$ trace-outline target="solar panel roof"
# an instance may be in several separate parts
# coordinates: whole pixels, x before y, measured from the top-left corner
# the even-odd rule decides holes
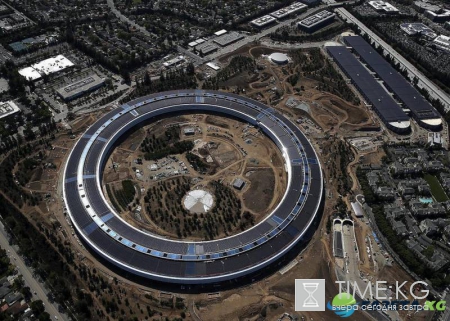
[[[416,119],[425,119],[440,118],[439,114],[408,81],[391,66],[375,49],[360,36],[347,36],[343,39],[348,45],[352,47],[365,63],[367,63],[372,70],[376,72],[381,79],[385,82],[385,86],[394,93],[396,97],[408,107]]]
[[[337,63],[351,79],[356,86],[362,93],[368,101],[377,110],[379,115],[386,122],[406,121],[410,119],[406,114],[383,87],[375,79],[365,67],[355,57],[348,49],[342,46],[331,46],[326,48]]]
[[[89,128],[75,146],[65,172],[65,182],[64,195],[71,218],[81,236],[90,244],[95,245],[95,250],[106,259],[130,272],[148,277],[175,283],[210,283],[229,279],[255,271],[274,260],[292,247],[306,230],[319,209],[322,192],[322,177],[319,162],[313,148],[297,126],[289,122],[277,111],[253,100],[235,95],[216,92],[204,92],[200,90],[166,92],[136,99],[109,113]],[[289,188],[284,200],[273,214],[273,225],[268,221],[262,222],[242,233],[218,240],[189,243],[166,239],[132,229],[113,214],[103,201],[93,173],[97,167],[89,164],[96,164],[107,142],[127,124],[135,125],[141,120],[133,118],[129,111],[131,105],[141,116],[146,112],[149,119],[162,111],[171,112],[193,110],[216,111],[237,116],[256,125],[258,116],[264,113],[260,127],[280,128],[280,143],[290,151],[293,144],[298,148],[294,158],[303,159],[302,166],[297,165],[293,166],[291,176],[295,184],[294,188]],[[76,177],[79,166],[84,178]],[[88,150],[86,157],[82,156],[85,149]],[[199,279],[207,275],[208,279]],[[131,270],[137,268],[141,271]]]

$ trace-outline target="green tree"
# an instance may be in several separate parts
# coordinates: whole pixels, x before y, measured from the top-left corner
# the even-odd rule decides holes
[[[435,248],[433,248],[435,247],[431,245],[427,247],[422,253],[424,255],[429,259],[431,259],[434,253]]]

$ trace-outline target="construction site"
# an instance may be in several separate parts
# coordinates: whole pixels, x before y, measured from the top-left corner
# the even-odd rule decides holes
[[[136,227],[166,236],[175,238],[188,235],[193,239],[204,239],[204,222],[218,218],[220,223],[224,214],[232,213],[232,224],[223,231],[219,225],[213,237],[222,237],[256,224],[277,205],[286,188],[286,174],[280,152],[273,142],[254,126],[221,116],[204,114],[193,114],[162,119],[156,123],[137,129],[118,145],[111,155],[103,178],[106,193],[110,199],[115,198],[112,204],[119,203],[118,197],[124,180],[132,181],[136,194],[131,206],[126,205],[121,212],[122,217]],[[184,141],[192,142],[192,149],[182,153],[170,154],[158,159],[146,160],[142,147],[145,140],[156,142],[163,141],[168,145]],[[202,201],[207,210],[192,210],[193,206]],[[169,216],[169,220],[160,219],[159,211]],[[174,139],[168,139],[169,133],[173,133]],[[193,196],[185,198],[190,192]]]
[[[340,279],[348,267],[363,280],[406,280],[408,286],[413,280],[380,246],[366,219],[356,218],[349,205],[360,189],[355,173],[357,164],[380,164],[384,153],[380,145],[393,137],[399,140],[406,138],[387,131],[373,112],[363,104],[358,92],[344,81],[340,72],[329,63],[325,52],[319,49],[287,51],[259,46],[244,47],[232,55],[223,57],[219,62],[225,66],[236,54],[254,58],[258,68],[238,73],[220,84],[222,90],[239,93],[276,108],[299,126],[315,147],[323,167],[326,192],[325,214],[320,227],[307,248],[278,272],[253,284],[230,290],[196,294],[178,293],[138,284],[104,267],[78,238],[61,201],[61,180],[64,162],[77,139],[108,109],[81,116],[69,123],[70,130],[62,128],[51,144],[39,157],[41,164],[28,173],[23,188],[37,197],[38,205],[26,205],[21,209],[34,224],[38,223],[55,230],[55,236],[72,249],[75,263],[90,271],[94,270],[111,288],[110,292],[103,291],[94,301],[95,308],[107,312],[100,296],[108,301],[128,297],[129,305],[123,315],[137,315],[141,318],[156,316],[172,318],[182,315],[191,320],[279,320],[286,318],[330,320],[336,317],[332,311],[318,312],[294,312],[294,278],[324,278],[328,285]],[[237,233],[256,224],[275,207],[286,187],[286,175],[281,155],[273,142],[254,127],[236,120],[208,114],[188,114],[163,119],[135,130],[116,146],[107,163],[103,177],[105,196],[127,222],[139,229],[176,239],[200,240],[218,238]],[[219,209],[230,203],[235,218],[229,226],[207,229],[202,227],[214,215],[229,215]],[[144,147],[164,143],[167,147],[183,141],[192,143],[192,147],[180,153],[171,153],[155,159],[155,148],[146,151]],[[211,200],[201,201],[203,211],[192,212],[184,200],[191,191],[204,191]],[[341,232],[344,246],[353,244],[350,254],[333,255],[334,230]],[[274,52],[284,52],[290,59],[289,63],[282,65],[275,64],[267,57]],[[332,224],[329,216],[338,214],[351,216],[351,223]],[[358,311],[348,320],[371,320],[370,316]],[[331,300],[337,292],[337,288],[327,287],[326,300]],[[425,320],[426,313],[408,316],[412,320]],[[178,303],[180,309],[170,310],[167,306],[173,306]],[[20,171],[20,163],[13,170]],[[171,219],[164,218],[169,211]],[[219,202],[217,195],[224,195]]]

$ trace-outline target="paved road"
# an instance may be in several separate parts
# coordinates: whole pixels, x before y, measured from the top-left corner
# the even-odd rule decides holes
[[[343,242],[344,246],[346,265],[347,263],[346,279],[351,282],[355,281],[358,285],[359,289],[364,290],[368,285],[361,277],[361,273],[359,269],[359,264],[360,260],[359,253],[356,242],[355,235],[354,227],[349,224],[345,224],[342,228]],[[397,311],[387,311],[384,317],[387,315],[391,320],[401,320]],[[391,295],[390,290],[386,291],[379,291],[383,296],[390,297]],[[367,295],[364,299],[371,301],[374,299]],[[376,295],[375,290],[372,295]],[[364,247],[364,244],[359,244]]]
[[[288,26],[293,23],[310,15],[314,12],[316,12],[329,6],[323,3],[323,5],[309,9],[303,13],[291,19],[284,20],[270,27],[264,29],[256,34],[247,36],[233,44],[220,49],[216,52],[203,58],[180,46],[177,46],[177,51],[182,55],[188,56],[193,60],[194,66],[199,66],[207,62],[218,58],[219,57],[235,51],[243,46],[267,36],[271,33],[275,32],[280,27]],[[140,30],[144,34],[150,37],[155,36],[148,31],[148,30],[132,21],[115,8],[114,0],[107,0],[108,6],[118,19],[122,21],[130,24]],[[317,43],[312,43],[308,46],[302,45],[280,44],[279,47],[285,46],[287,48],[306,48],[315,47]]]
[[[107,0],[107,5],[118,19],[131,25],[142,32],[145,35],[149,37],[156,37],[146,29],[138,24],[131,20],[120,12],[120,11],[115,8],[114,0]]]
[[[221,56],[235,51],[241,47],[255,41],[257,41],[264,37],[268,36],[269,34],[274,32],[281,27],[288,26],[292,23],[294,23],[298,20],[302,19],[310,15],[314,12],[321,11],[319,10],[323,9],[329,6],[322,3],[322,5],[309,9],[303,13],[291,19],[284,20],[279,23],[267,28],[262,30],[258,33],[254,35],[247,36],[239,41],[235,43],[223,48],[216,52],[204,58],[208,61],[213,60]]]
[[[99,106],[97,105],[88,107],[84,107],[74,108],[72,111],[78,115],[89,113],[113,106],[115,108],[119,106],[120,106],[119,101],[124,98],[131,93],[134,89],[136,85],[136,82],[132,82],[128,90],[125,92],[120,96],[114,100],[103,105]]]
[[[59,312],[55,304],[50,303],[47,297],[48,290],[44,289],[43,285],[34,278],[30,269],[24,262],[17,252],[15,248],[9,245],[8,238],[6,233],[4,229],[4,225],[0,221],[0,245],[3,249],[7,250],[10,257],[11,263],[15,265],[22,276],[24,281],[27,286],[29,286],[30,290],[33,295],[33,300],[42,300],[45,306],[45,310],[49,313],[53,321],[55,319],[55,315],[59,320],[69,320],[67,316]]]
[[[181,54],[190,57],[193,61],[194,66],[199,66],[206,62],[205,59],[182,47],[178,45],[177,46],[177,51]],[[159,78],[159,77],[160,76],[156,77]]]
[[[374,320],[379,321],[392,321],[388,316],[384,315],[381,311],[375,310],[366,310],[361,312],[364,313],[369,316]],[[347,281],[346,274],[341,269],[337,268],[335,269],[337,280],[342,281]],[[364,299],[360,297],[359,294],[355,293],[355,298],[357,302],[360,302]],[[350,290],[350,294],[354,291]]]
[[[261,45],[263,45],[267,47],[276,48],[280,48],[289,50],[294,49],[299,49],[318,48],[324,46],[327,41],[316,42],[300,43],[285,43],[275,42],[268,40],[264,39],[266,40],[261,41]]]
[[[355,280],[360,278],[359,267],[359,259],[358,254],[356,250],[356,245],[355,240],[353,237],[353,233],[352,228],[348,223],[342,226],[343,247],[345,252],[345,258],[347,270],[346,273],[348,273],[351,280]]]
[[[76,107],[72,109],[72,112],[79,115],[89,113],[100,110],[107,107],[115,105],[118,105],[120,100],[122,99],[133,91],[136,84],[135,82],[132,82],[131,86],[130,86],[126,92],[125,92],[120,96],[114,100],[103,105],[83,106]],[[68,113],[69,113],[68,109],[64,107],[60,113],[54,114],[54,118],[55,122],[59,122],[60,121],[65,125],[69,126],[66,121]],[[159,79],[159,76],[155,78]],[[153,77],[152,80],[154,80]]]
[[[380,38],[368,28],[360,21],[351,14],[344,8],[336,8],[335,10],[337,14],[341,16],[345,20],[350,23],[356,24],[359,27],[363,34],[367,34],[376,44],[381,46],[387,54],[388,53],[397,61],[407,70],[408,74],[419,79],[418,86],[427,89],[431,97],[438,99],[444,104],[446,112],[450,110],[450,96],[442,90],[424,75],[415,67],[402,56],[398,53],[388,44]]]
[[[318,11],[327,7],[327,5],[322,5],[310,9],[298,16],[294,18],[285,20],[270,27],[266,28],[262,30],[258,33],[253,35],[249,35],[238,41],[225,47],[221,48],[217,51],[203,58],[184,48],[180,46],[177,46],[177,49],[180,54],[190,57],[193,60],[194,66],[199,66],[205,63],[216,59],[222,56],[235,51],[244,46],[252,42],[257,41],[265,37],[274,32],[279,28],[284,26],[288,26],[293,23],[310,15],[314,12]],[[277,47],[286,47],[287,49],[298,48],[309,48],[319,46],[323,43],[296,44],[281,44],[273,43],[272,46]],[[108,0],[108,3],[114,1],[112,0]],[[268,40],[266,44],[271,44]]]
[[[346,270],[343,273],[343,279],[350,282],[350,283],[355,282],[360,290],[364,291],[368,285],[368,283],[364,282],[361,276],[359,268],[359,261],[360,263],[359,253],[356,246],[356,242],[354,233],[354,227],[349,224],[344,224],[342,227],[342,232],[344,253],[346,266]],[[367,311],[371,316],[377,320],[384,320],[388,319],[393,320],[400,320],[398,312],[394,311],[389,311],[385,314],[379,311]],[[369,293],[365,293],[368,294],[362,299],[372,301],[375,299],[369,295]],[[388,297],[391,295],[380,290],[380,294]],[[377,294],[373,291],[373,295]],[[353,290],[350,291],[353,293]]]
[[[193,299],[191,303],[190,301],[188,304],[188,309],[190,313],[190,314],[194,320],[195,321],[202,321],[202,320],[198,315],[196,311],[195,303]]]

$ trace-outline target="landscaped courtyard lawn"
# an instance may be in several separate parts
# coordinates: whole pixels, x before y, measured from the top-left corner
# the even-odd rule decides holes
[[[449,199],[442,187],[436,176],[430,175],[431,174],[426,174],[425,173],[424,178],[428,183],[431,189],[431,192],[433,196],[437,202],[441,202],[449,200]]]

